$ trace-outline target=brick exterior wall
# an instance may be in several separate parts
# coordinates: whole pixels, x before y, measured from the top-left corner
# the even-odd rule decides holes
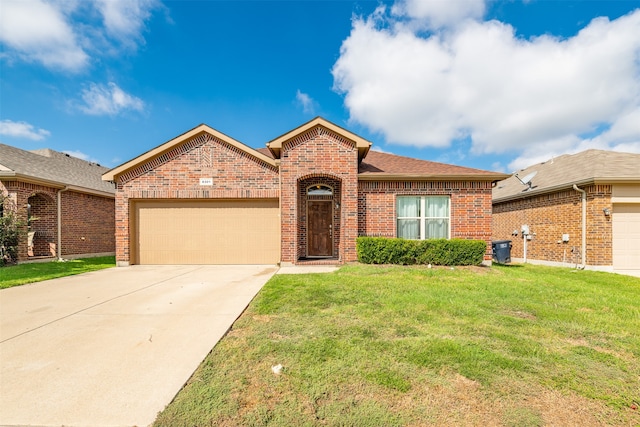
[[[37,193],[32,195],[27,199],[30,206],[30,214],[31,218],[28,228],[30,232],[35,233],[33,236],[32,247],[27,256],[41,257],[56,256],[57,252],[57,222],[58,218],[57,211],[57,202],[54,195],[53,199],[50,194],[44,193]]]
[[[62,256],[97,253],[115,252],[115,203],[113,198],[107,198],[89,194],[68,191],[61,194],[61,207],[62,221],[61,225],[62,237]]]
[[[333,201],[333,257],[341,262],[357,261],[356,240],[358,235],[395,236],[395,195],[449,195],[451,199],[451,238],[491,240],[491,182],[430,182],[426,181],[406,182],[386,182],[358,181],[358,153],[355,143],[321,126],[317,126],[283,142],[279,168],[262,161],[242,150],[206,133],[197,136],[174,147],[167,152],[117,177],[116,208],[116,256],[119,263],[136,262],[132,257],[130,220],[134,202],[139,200],[186,199],[279,198],[281,214],[281,262],[294,263],[307,256],[307,188],[312,185],[322,184],[333,188],[333,196],[315,196]],[[199,178],[213,178],[213,186],[200,186]],[[485,259],[491,259],[489,243]]]
[[[62,225],[62,256],[72,255],[115,252],[114,228],[115,206],[113,198],[90,195],[73,191],[66,191],[61,194]],[[32,257],[57,257],[58,226],[57,188],[18,181],[0,182],[0,191],[7,195],[17,211],[18,220],[27,223],[27,204],[31,204],[31,220],[29,228],[25,227],[24,232],[33,232],[33,247],[29,250],[27,236],[20,240],[18,248],[18,261],[24,261]]]
[[[494,204],[493,209],[493,240],[512,240],[511,257],[524,258],[524,246],[520,228],[524,224],[528,225],[531,233],[535,233],[527,243],[527,259],[574,264],[582,264],[581,254],[582,250],[582,194],[572,189]],[[612,266],[612,231],[611,216],[603,215],[603,208],[612,208],[611,199],[612,186],[608,185],[591,185],[582,189],[587,191],[587,217],[586,259],[583,263],[590,266]],[[562,242],[562,234],[569,234],[569,242]],[[511,235],[515,229],[519,232],[517,236]]]
[[[358,187],[358,236],[369,236],[396,237],[396,197],[404,195],[425,196],[449,196],[451,204],[450,220],[451,228],[451,238],[483,240],[487,242],[487,251],[485,255],[485,260],[491,260],[491,201],[492,195],[491,182],[437,181],[360,181]]]
[[[357,260],[356,247],[358,209],[357,204],[357,184],[358,154],[354,143],[322,127],[315,127],[282,144],[280,171],[283,190],[281,199],[282,229],[282,261],[294,263],[306,253],[306,230],[305,217],[299,215],[306,212],[303,194],[309,183],[323,183],[336,188],[340,194],[334,194],[334,212],[336,201],[341,205],[334,217],[334,256],[343,262],[351,262]]]
[[[116,196],[116,261],[127,263],[131,261],[130,220],[131,202],[136,200],[181,199],[228,199],[251,198],[279,198],[279,178],[277,168],[270,165],[226,142],[208,134],[201,134],[175,147],[168,152],[118,177]],[[213,186],[200,186],[200,178],[213,178]]]

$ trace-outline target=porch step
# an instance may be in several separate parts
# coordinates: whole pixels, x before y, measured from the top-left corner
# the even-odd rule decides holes
[[[308,258],[303,259],[298,259],[295,263],[295,265],[300,266],[324,265],[336,266],[343,265],[342,261],[336,258],[322,258],[318,259]]]

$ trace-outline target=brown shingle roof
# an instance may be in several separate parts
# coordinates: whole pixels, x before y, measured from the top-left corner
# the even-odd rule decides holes
[[[273,159],[274,158],[273,153],[269,149],[265,147],[266,148],[257,148],[256,151],[260,152],[260,153]]]
[[[0,177],[5,179],[16,178],[41,180],[64,186],[68,185],[97,192],[115,194],[114,184],[102,181],[101,176],[109,169],[93,163],[82,160],[66,154],[49,149],[26,151],[0,143]]]
[[[509,175],[494,172],[436,162],[407,157],[370,150],[359,166],[359,178],[372,180],[379,179],[405,179],[409,178],[416,179],[453,179],[496,180],[503,179]],[[272,157],[269,149],[260,147],[257,151]]]
[[[430,161],[389,154],[371,150],[361,163],[359,170],[359,179],[412,178],[458,179],[491,180],[502,179],[508,175],[499,173]]]
[[[536,175],[531,180],[531,189],[521,183],[514,175],[499,183],[493,190],[493,201],[497,202],[570,188],[575,184],[580,185],[595,183],[640,182],[640,154],[624,153],[592,149],[571,155],[564,155],[545,162],[533,165],[516,173],[520,178],[524,178],[535,171]]]

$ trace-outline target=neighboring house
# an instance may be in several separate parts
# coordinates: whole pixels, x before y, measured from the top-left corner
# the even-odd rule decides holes
[[[534,165],[499,183],[493,190],[493,240],[512,240],[512,258],[555,265],[576,266],[628,274],[640,274],[640,154],[634,154],[595,150],[588,150],[577,154],[561,156],[540,164]],[[522,225],[528,225],[530,236],[522,236]]]
[[[343,263],[357,260],[356,237],[361,236],[480,239],[488,242],[488,250],[485,259],[490,261],[491,213],[491,184],[508,175],[397,156],[370,150],[370,142],[321,118],[316,118],[266,144],[268,148],[255,150],[205,125],[201,125],[109,171],[102,178],[116,183],[116,254],[118,264],[252,264]]]
[[[26,151],[0,143],[0,191],[7,197],[2,210],[15,209],[19,219],[27,224],[27,232],[18,247],[18,261],[50,257],[71,258],[82,256],[114,254],[115,250],[114,226],[115,190],[113,184],[102,181],[101,176],[109,169],[50,149]]]

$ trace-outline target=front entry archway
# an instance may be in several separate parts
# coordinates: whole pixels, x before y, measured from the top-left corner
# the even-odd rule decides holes
[[[44,193],[35,193],[28,198],[26,207],[27,209],[27,255],[29,258],[38,257],[55,257],[57,249],[56,247],[57,231],[57,205],[55,199],[48,194]]]
[[[299,190],[298,231],[298,259],[323,259],[339,258],[340,250],[340,203],[341,181],[330,176],[316,176],[298,180]]]

